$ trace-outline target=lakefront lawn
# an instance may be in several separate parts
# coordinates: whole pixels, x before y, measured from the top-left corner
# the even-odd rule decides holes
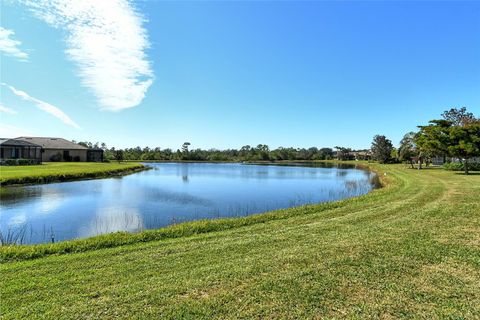
[[[0,185],[31,183],[42,183],[58,181],[63,181],[87,178],[105,177],[112,175],[123,173],[143,168],[142,164],[136,163],[113,162],[109,163],[85,162],[52,162],[39,165],[9,166],[0,166]]]
[[[4,319],[29,318],[95,319],[112,318],[199,318],[203,319],[254,318],[390,318],[471,319],[480,317],[480,174],[465,175],[437,169],[413,170],[401,165],[373,165],[382,177],[385,187],[360,197],[333,203],[305,206],[271,212],[266,215],[206,222],[198,221],[165,228],[162,232],[169,236],[148,236],[117,234],[48,245],[8,247],[0,248],[1,257],[0,312]],[[78,253],[67,253],[82,245],[87,245]],[[22,250],[31,253],[38,249],[39,255],[22,255]]]

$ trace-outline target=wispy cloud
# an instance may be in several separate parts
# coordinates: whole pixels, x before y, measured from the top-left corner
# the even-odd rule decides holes
[[[10,108],[6,107],[2,104],[0,102],[0,112],[6,113],[9,114],[15,114],[18,112]]]
[[[26,101],[32,102],[41,110],[45,112],[50,114],[59,119],[64,123],[80,130],[80,126],[73,121],[69,116],[65,114],[62,110],[55,106],[41,100],[33,97],[29,95],[25,92],[17,89],[5,83],[0,83],[4,86],[11,90],[12,93]]]
[[[20,49],[19,48],[21,42],[12,38],[14,35],[14,30],[6,29],[0,26],[0,52],[5,54],[16,58],[22,61],[26,61],[28,58],[28,54]]]
[[[78,66],[78,73],[84,86],[92,90],[97,99],[101,109],[116,111],[137,106],[144,98],[147,90],[153,82],[153,72],[145,51],[150,45],[146,31],[142,25],[144,19],[128,0],[34,0],[23,0],[37,16],[52,26],[67,31],[66,44],[67,44],[66,55]]]

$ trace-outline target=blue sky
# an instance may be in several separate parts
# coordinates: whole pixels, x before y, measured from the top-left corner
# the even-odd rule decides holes
[[[271,146],[318,147],[339,145],[360,148],[369,147],[374,134],[386,134],[396,145],[404,134],[438,115],[451,106],[463,106],[480,116],[480,1],[370,1],[251,2],[107,1],[87,1],[25,0],[1,2],[1,78],[0,135],[5,136],[27,135],[64,137],[69,139],[105,142],[114,147],[141,146],[178,148],[185,140],[191,142],[193,147],[225,149],[262,143]]]

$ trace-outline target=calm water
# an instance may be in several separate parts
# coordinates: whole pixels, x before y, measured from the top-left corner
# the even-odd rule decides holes
[[[0,194],[0,227],[3,237],[23,236],[17,242],[28,243],[50,242],[52,237],[57,241],[119,231],[137,232],[146,229],[156,228],[184,221],[200,219],[249,215],[275,209],[336,200],[365,194],[375,187],[375,175],[366,171],[352,168],[323,167],[258,165],[197,163],[158,163],[149,165],[154,169],[122,177],[21,187],[3,188]]]

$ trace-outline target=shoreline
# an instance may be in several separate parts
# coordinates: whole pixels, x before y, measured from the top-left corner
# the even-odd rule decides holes
[[[364,164],[363,168],[377,174],[380,182],[380,186],[363,195],[341,200],[293,207],[264,212],[242,217],[207,219],[183,222],[156,229],[145,230],[137,233],[121,232],[109,233],[92,237],[68,240],[49,244],[12,245],[0,246],[0,264],[8,262],[28,260],[39,258],[51,255],[58,255],[96,250],[140,243],[192,236],[197,234],[201,234],[238,228],[266,222],[285,219],[304,214],[309,214],[304,211],[314,213],[337,208],[370,196],[381,190],[387,189],[392,183],[389,176],[383,175],[384,171],[368,164]]]

